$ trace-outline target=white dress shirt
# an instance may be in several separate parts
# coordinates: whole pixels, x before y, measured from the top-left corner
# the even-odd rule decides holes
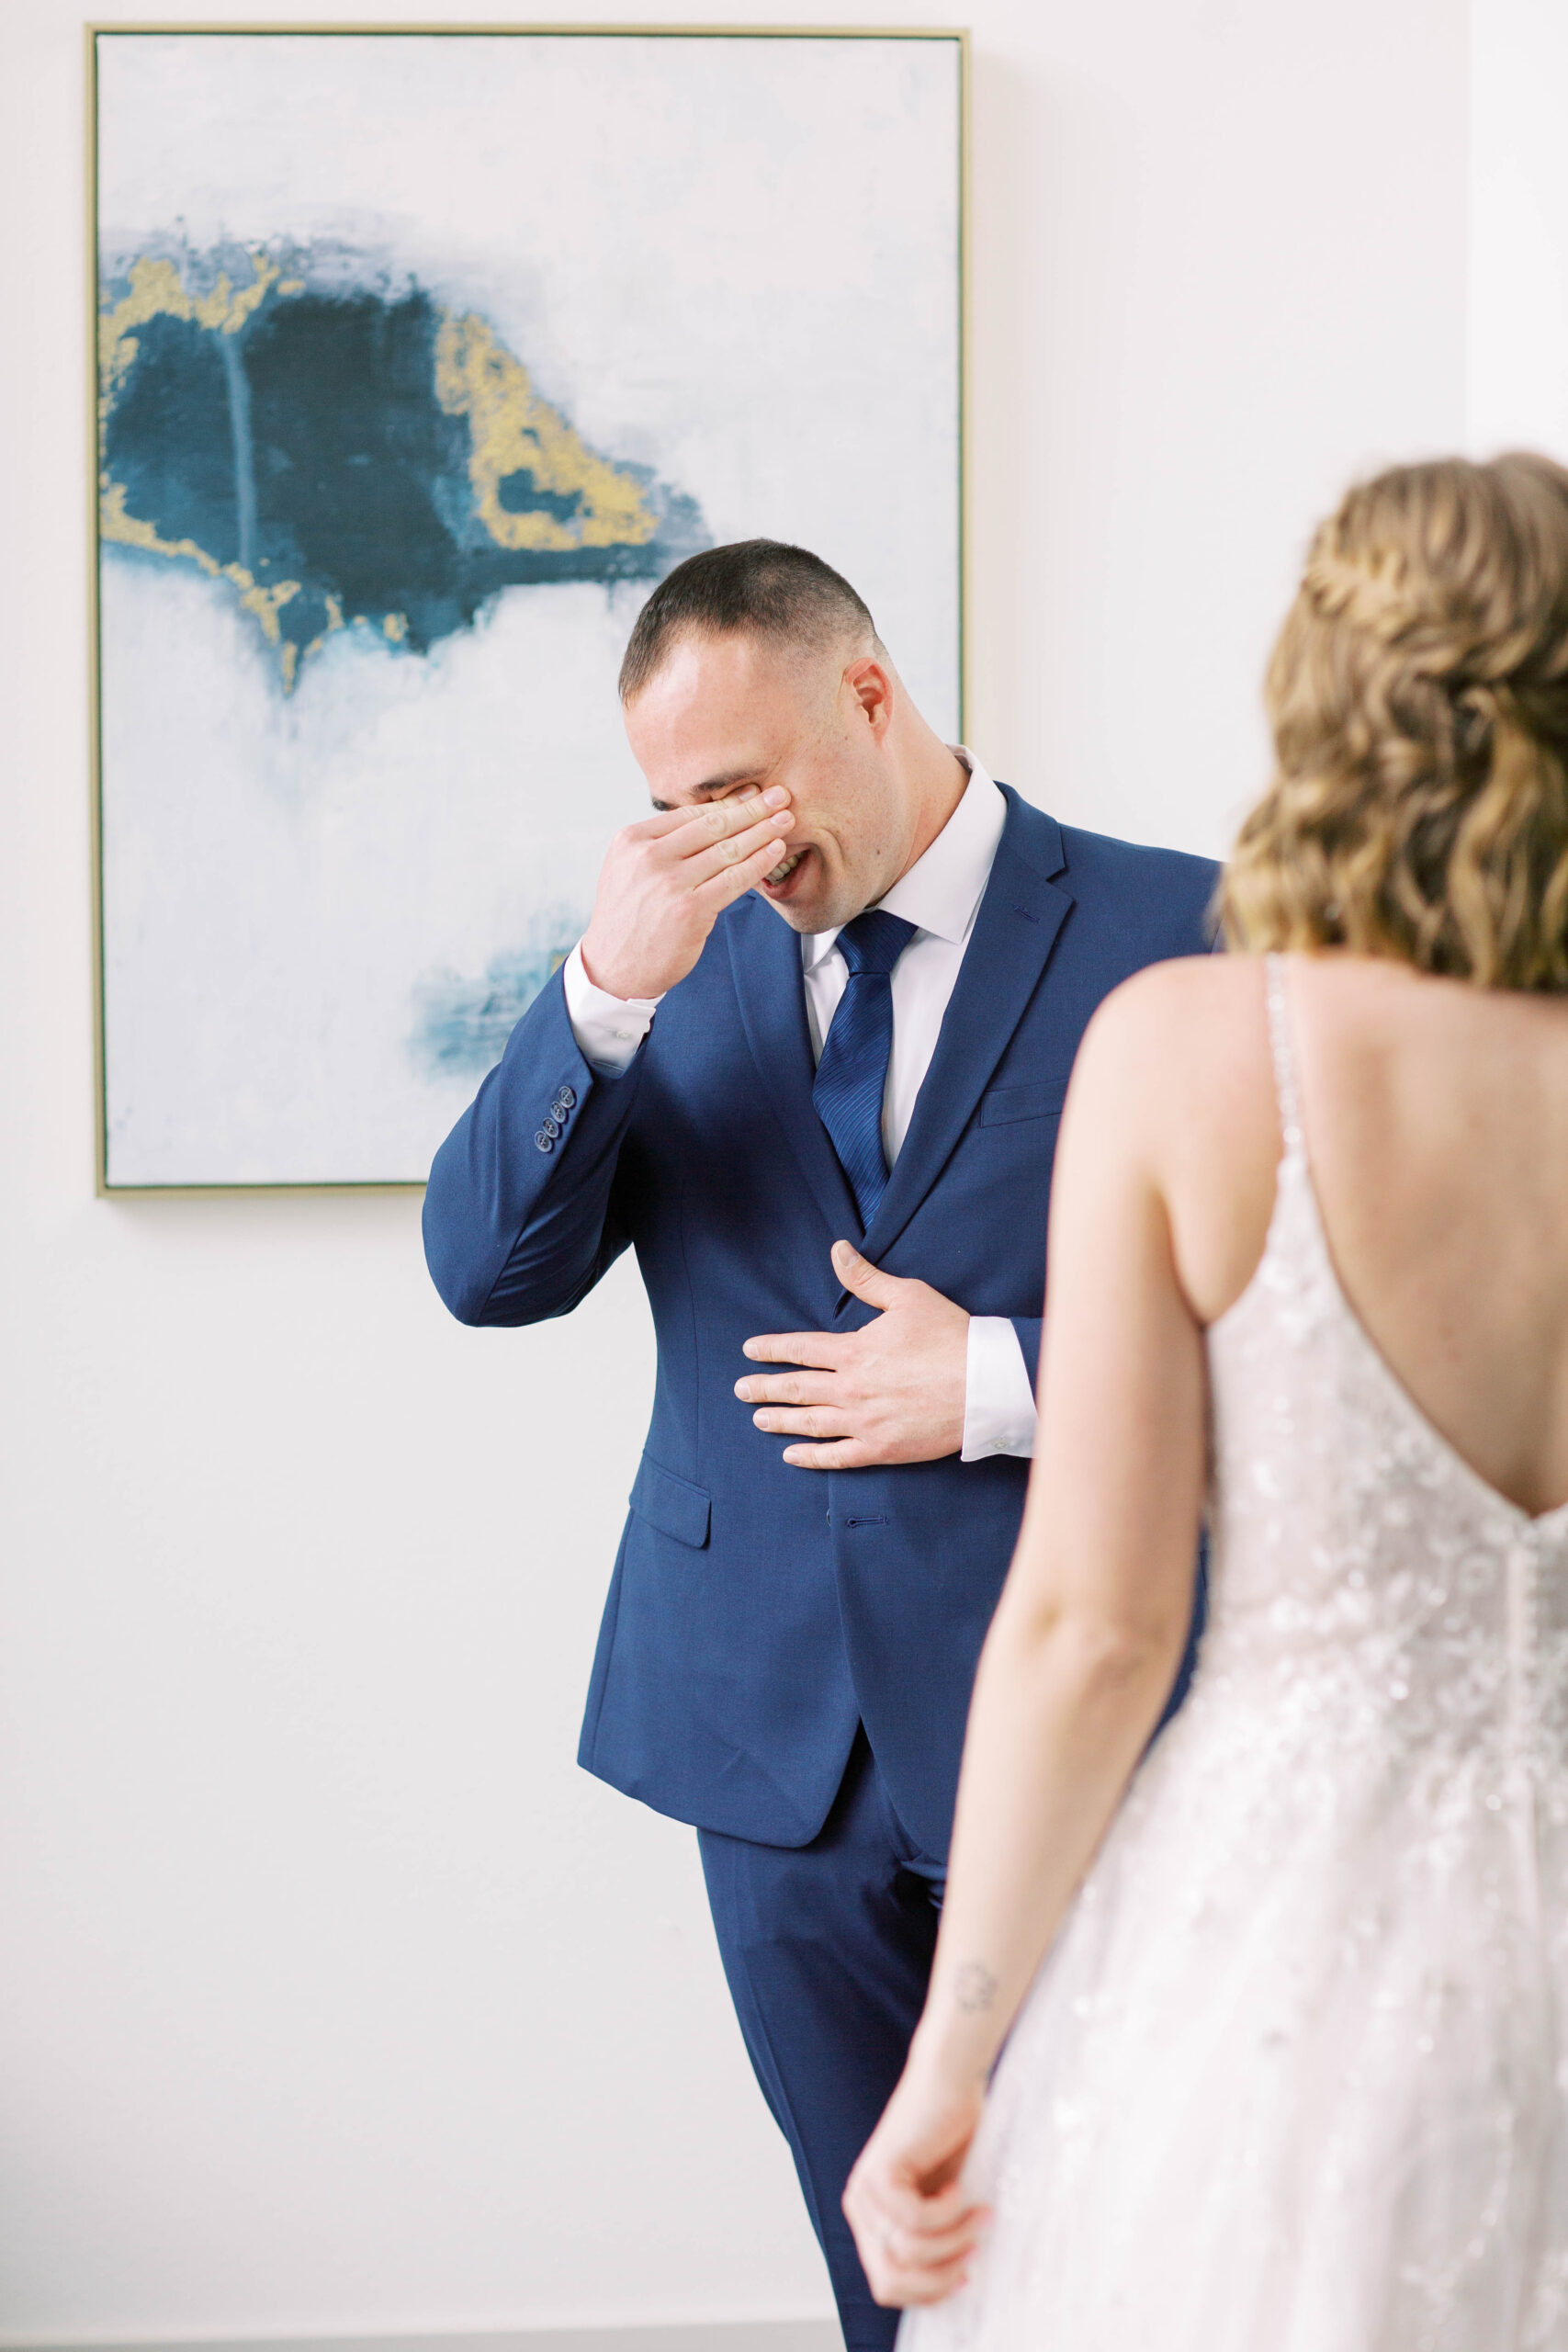
[[[890,1170],[902,1148],[980,903],[1005,822],[1006,804],[998,788],[966,747],[953,746],[971,779],[951,819],[922,855],[877,904],[918,926],[890,976],[894,1029],[882,1116],[884,1148]],[[1033,1452],[1036,1415],[1032,1385],[1017,1334],[1006,1317],[970,1317],[968,1328],[963,1460],[1001,1453],[1028,1456]],[[620,1076],[633,1061],[661,1000],[620,1000],[597,988],[587,976],[579,944],[566,964],[563,978],[569,1017],[582,1057],[602,1076]],[[849,976],[835,931],[801,936],[804,989],[814,1057],[818,1060]]]

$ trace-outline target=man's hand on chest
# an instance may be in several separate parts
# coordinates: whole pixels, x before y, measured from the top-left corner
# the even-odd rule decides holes
[[[964,1429],[968,1314],[924,1282],[886,1275],[843,1240],[833,1247],[832,1263],[845,1287],[878,1312],[874,1320],[858,1331],[761,1335],[746,1341],[745,1352],[757,1361],[799,1367],[781,1374],[749,1375],[735,1384],[738,1399],[759,1408],[751,1416],[759,1430],[792,1438],[782,1458],[795,1467],[840,1469],[936,1459],[960,1451]]]

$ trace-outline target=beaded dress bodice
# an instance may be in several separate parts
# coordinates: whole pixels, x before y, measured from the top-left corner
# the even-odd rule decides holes
[[[1517,1837],[1520,1900],[1530,1900],[1539,1865],[1531,1815],[1542,1806],[1560,1827],[1568,1818],[1568,1504],[1534,1519],[1488,1486],[1429,1422],[1381,1355],[1346,1297],[1329,1255],[1301,1122],[1281,964],[1269,958],[1267,990],[1284,1145],[1266,1250],[1248,1289],[1211,1331],[1213,1619],[1204,1656],[1205,1679],[1226,1687],[1258,1740],[1259,1764],[1271,1746],[1300,1741],[1333,1756],[1336,1772],[1359,1750],[1390,1781],[1410,1772],[1413,1798],[1451,1828],[1472,1809],[1507,1818]]]
[[[1568,1506],[1533,1519],[1489,1487],[1427,1420],[1371,1342],[1338,1283],[1317,1208],[1294,1078],[1283,965],[1269,958],[1267,983],[1283,1147],[1265,1253],[1245,1294],[1208,1334],[1212,1421],[1210,1618],[1190,1700],[1145,1762],[1028,1999],[999,2067],[969,2170],[998,2220],[968,2288],[907,2324],[899,2352],[1568,2352],[1568,2072],[1561,2041],[1568,1983]]]

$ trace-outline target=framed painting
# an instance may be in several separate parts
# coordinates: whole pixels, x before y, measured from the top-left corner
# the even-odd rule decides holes
[[[813,547],[865,594],[915,698],[953,740],[961,732],[964,36],[951,33],[520,28],[108,27],[89,30],[94,658],[103,1189],[410,1185],[586,922],[604,841],[647,804],[621,730],[615,671],[640,601],[685,554],[733,539],[769,535]]]

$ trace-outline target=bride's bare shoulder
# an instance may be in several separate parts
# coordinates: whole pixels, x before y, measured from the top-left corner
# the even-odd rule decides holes
[[[1280,1132],[1269,1049],[1262,960],[1255,956],[1227,955],[1165,962],[1136,974],[1105,1000],[1089,1028],[1072,1080],[1063,1145],[1071,1198],[1114,1192],[1114,1174],[1136,1167],[1150,1178],[1166,1201],[1182,1291],[1199,1321],[1209,1322],[1241,1293],[1261,1253],[1273,1199]]]
[[[1080,1060],[1115,1066],[1125,1075],[1198,1077],[1204,1069],[1235,1068],[1238,1055],[1248,1060],[1266,1039],[1262,959],[1249,955],[1219,954],[1170,960],[1147,967],[1119,986],[1102,1001],[1086,1033]]]

